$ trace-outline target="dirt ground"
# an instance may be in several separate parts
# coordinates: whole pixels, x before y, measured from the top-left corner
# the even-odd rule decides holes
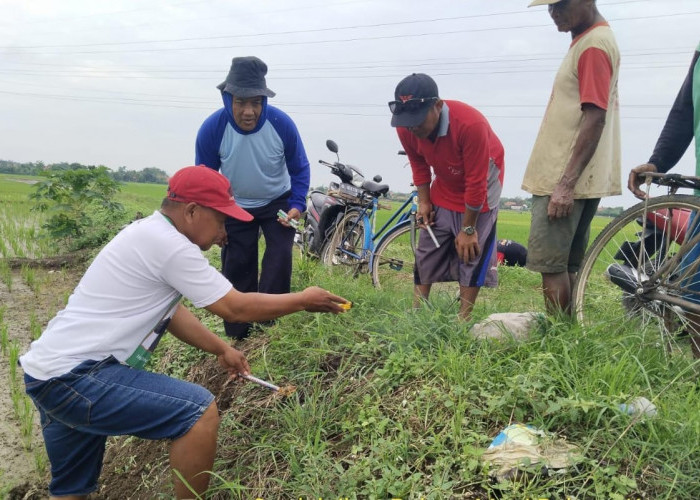
[[[13,410],[9,379],[10,375],[8,356],[0,356],[0,414],[3,418],[0,422],[0,498],[6,495],[8,499],[35,498],[43,498],[47,495],[48,469],[45,477],[41,477],[37,471],[35,454],[45,457],[38,422],[38,416],[35,411],[35,431],[32,440],[32,449],[27,451],[24,447],[19,423]],[[83,269],[65,270],[43,269],[39,268],[34,270],[36,282],[40,284],[37,294],[23,281],[19,269],[12,272],[11,291],[3,280],[0,284],[0,307],[4,307],[4,323],[7,327],[9,339],[19,341],[21,354],[26,351],[32,339],[31,329],[32,317],[43,327],[54,314],[62,308],[69,292],[74,288]],[[18,368],[17,372],[21,382],[22,371]]]

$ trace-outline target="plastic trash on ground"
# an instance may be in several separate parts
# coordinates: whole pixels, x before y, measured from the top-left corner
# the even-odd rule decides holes
[[[494,439],[482,456],[482,461],[490,466],[490,475],[500,481],[517,478],[523,469],[530,469],[534,465],[539,465],[542,472],[565,472],[566,468],[579,462],[583,457],[581,451],[577,446],[567,443],[565,439],[538,429],[530,425],[520,424],[512,424],[502,430]]]
[[[657,414],[657,408],[653,403],[646,398],[640,396],[624,404],[620,404],[618,408],[623,412],[631,416],[640,416],[655,417]]]

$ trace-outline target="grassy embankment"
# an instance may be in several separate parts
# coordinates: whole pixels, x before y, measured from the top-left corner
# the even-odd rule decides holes
[[[297,385],[297,392],[288,399],[274,398],[255,385],[226,386],[231,401],[223,415],[213,489],[219,498],[451,498],[567,498],[700,498],[700,395],[690,359],[682,356],[667,357],[657,344],[641,345],[637,325],[625,319],[584,329],[567,323],[550,322],[525,343],[476,341],[468,334],[468,326],[456,321],[456,306],[448,301],[412,312],[408,298],[372,288],[367,275],[347,282],[312,262],[297,261],[292,286],[297,290],[314,283],[351,299],[356,304],[349,313],[334,317],[301,313],[281,319],[276,326],[246,342],[254,374],[277,383]],[[585,461],[565,473],[548,477],[535,473],[516,483],[494,483],[480,464],[480,455],[499,430],[512,422],[524,422],[565,437],[583,450]],[[493,312],[542,310],[538,276],[518,268],[500,268],[500,288],[482,292],[474,312],[476,321]],[[169,338],[160,346],[155,369],[183,377],[209,358]],[[617,405],[635,396],[645,396],[658,405],[658,417],[638,422],[618,411]],[[499,221],[499,235],[525,243],[529,222],[528,214],[504,213]],[[155,196],[133,199],[134,207],[148,215],[156,207],[163,192],[162,185]],[[205,314],[203,320],[221,334],[221,322]],[[209,251],[209,257],[218,266],[216,251]],[[596,220],[595,234],[606,222]],[[123,196],[131,196],[131,185]]]

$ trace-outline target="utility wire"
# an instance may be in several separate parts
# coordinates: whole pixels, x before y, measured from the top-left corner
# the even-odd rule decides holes
[[[429,32],[408,34],[386,35],[356,37],[335,39],[300,41],[291,41],[237,45],[192,47],[148,48],[111,51],[107,50],[89,51],[71,51],[70,54],[101,54],[147,52],[166,52],[190,50],[209,50],[239,48],[308,45],[313,45],[350,42],[420,37],[455,34],[463,34],[505,30],[550,27],[551,23],[532,25],[505,26],[471,29],[465,29],[435,32]],[[675,17],[682,16],[690,16],[700,14],[700,11],[641,16],[610,18],[609,20],[614,22]],[[3,48],[8,51],[19,50],[31,50],[32,46],[21,49],[16,47],[9,46]],[[61,54],[66,52],[49,52],[43,52],[43,54]],[[41,46],[40,48],[57,48],[62,46]],[[298,33],[309,33],[308,29]],[[252,37],[261,35],[246,35]],[[99,44],[89,44],[94,46]]]

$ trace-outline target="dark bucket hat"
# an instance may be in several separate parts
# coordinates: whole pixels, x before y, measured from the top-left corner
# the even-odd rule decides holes
[[[267,72],[267,65],[260,59],[254,56],[248,56],[244,57],[236,57],[232,59],[231,68],[224,82],[217,86],[218,89],[240,98],[246,98],[258,96],[274,97],[276,94],[266,86],[265,76]]]

